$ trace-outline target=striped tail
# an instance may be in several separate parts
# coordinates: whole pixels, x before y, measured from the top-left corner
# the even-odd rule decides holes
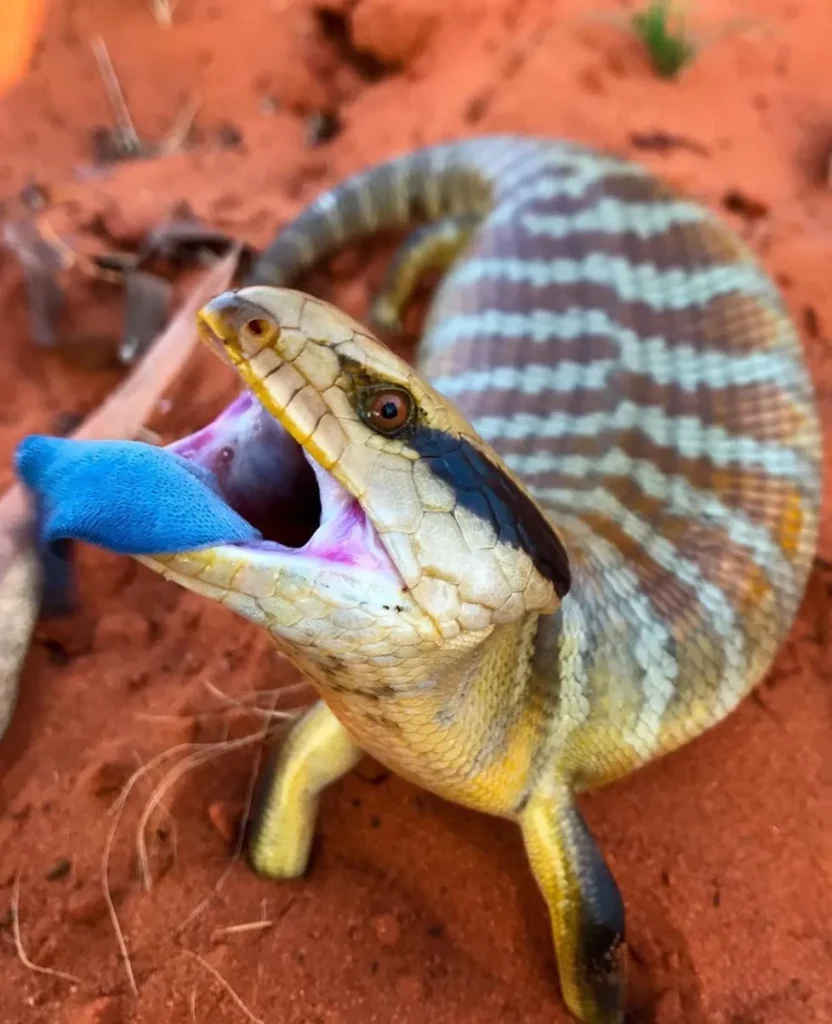
[[[248,284],[286,286],[324,257],[357,240],[379,233],[461,214],[485,215],[494,205],[493,186],[503,169],[539,152],[541,141],[494,136],[423,148],[391,159],[350,176],[317,198],[274,238],[255,264]]]

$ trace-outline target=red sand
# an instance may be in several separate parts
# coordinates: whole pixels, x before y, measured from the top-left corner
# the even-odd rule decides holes
[[[269,1024],[565,1022],[543,909],[513,827],[456,808],[367,766],[324,796],[317,858],[306,880],[272,885],[237,864],[199,916],[180,928],[226,870],[255,755],[250,746],[185,776],[150,827],[154,891],[143,892],[136,873],[133,827],[151,788],[140,783],[115,841],[109,878],[134,965],[139,996],[131,994],[101,893],[100,866],[117,788],[137,765],[178,742],[218,738],[224,718],[204,683],[241,695],[289,682],[294,676],[257,631],[215,605],[182,592],[127,560],[85,549],[81,607],[71,621],[42,627],[25,670],[20,708],[0,755],[0,1021],[117,1024],[128,1022],[242,1022],[247,1018],[191,949],[222,974],[256,1016]],[[363,0],[325,5],[351,10],[355,40],[403,67],[369,83],[322,37],[308,1],[181,0],[170,31],[155,25],[144,0],[53,0],[30,74],[0,102],[0,197],[12,198],[31,176],[52,189],[54,222],[91,244],[97,218],[121,240],[142,232],[184,198],[205,218],[258,244],[315,193],[353,168],[416,144],[477,131],[516,130],[566,135],[635,155],[717,208],[736,190],[763,207],[759,217],[732,215],[777,276],[803,329],[824,410],[830,409],[832,195],[821,170],[832,145],[832,5],[782,0],[714,0],[696,5],[696,26],[713,33],[735,17],[748,17],[752,27],[714,38],[679,82],[668,84],[654,77],[638,45],[613,21],[626,7],[572,0]],[[675,756],[585,801],[586,812],[619,880],[628,907],[634,1021],[806,1024],[832,1021],[832,734],[826,642],[832,623],[832,565],[815,571],[801,618],[767,682],[728,722]],[[0,263],[3,341],[0,357],[0,444],[7,455],[24,432],[52,430],[59,416],[89,412],[118,377],[118,371],[82,369],[32,346],[16,263]],[[90,178],[90,131],[110,118],[88,42],[98,33],[107,41],[140,132],[158,139],[189,92],[200,96],[198,147],[164,159],[134,162]],[[153,425],[167,439],[201,424],[232,393],[229,375],[202,352]],[[339,281],[320,273],[313,284],[360,316],[384,254],[377,249],[366,274],[364,258],[339,261]],[[119,312],[109,296],[88,294],[74,304],[74,327],[92,340],[119,330]],[[18,870],[23,943],[34,962],[77,976],[77,983],[31,972],[16,959],[7,912]],[[329,145],[308,148],[304,113],[334,103],[345,130]],[[658,130],[683,133],[708,152],[636,150],[631,134]],[[240,148],[222,147],[230,123],[243,134]],[[271,927],[239,932],[221,930],[266,919]],[[232,735],[254,727],[236,719]],[[7,457],[0,484],[12,479]],[[832,556],[828,530],[821,554]]]

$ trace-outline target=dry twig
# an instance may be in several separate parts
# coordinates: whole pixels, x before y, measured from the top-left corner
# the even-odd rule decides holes
[[[137,132],[116,73],[107,47],[102,37],[98,36],[92,40],[92,47],[113,114],[120,140],[128,151],[138,153],[141,149],[142,144]]]
[[[235,925],[227,926],[214,930],[213,937],[227,936],[231,935],[242,934],[266,930],[273,927],[274,922],[270,920],[258,920]]]
[[[160,155],[168,155],[178,152],[184,145],[192,126],[197,113],[202,103],[201,99],[191,98],[183,104],[183,105],[165,136],[158,144],[157,151]]]

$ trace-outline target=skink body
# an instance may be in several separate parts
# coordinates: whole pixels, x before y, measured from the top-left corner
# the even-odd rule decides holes
[[[450,266],[434,297],[415,364],[424,378],[452,402],[543,508],[567,551],[571,589],[557,612],[517,631],[512,643],[524,650],[525,678],[511,681],[486,717],[494,732],[484,738],[494,764],[509,756],[513,742],[530,753],[540,745],[579,788],[606,782],[691,739],[724,717],[760,679],[796,613],[814,551],[820,491],[819,430],[811,385],[795,330],[779,294],[748,248],[704,207],[678,194],[637,165],[576,146],[539,139],[491,137],[423,150],[369,170],[322,196],[275,239],[255,270],[255,282],[285,284],[339,246],[379,230],[429,220],[400,252],[373,311],[375,321],[390,327],[425,269]],[[447,547],[463,540],[451,533],[435,538],[437,572]],[[521,770],[511,799],[521,801],[530,775]],[[509,725],[507,708],[520,705],[522,722]],[[484,666],[496,659],[477,649]]]
[[[206,430],[173,448],[210,466],[237,511],[268,507],[288,478],[301,494],[314,473],[321,505],[319,528],[299,546],[229,546],[143,560],[158,571],[262,624],[316,685],[322,700],[300,721],[280,750],[252,840],[251,859],[257,870],[278,878],[301,874],[306,866],[320,789],[354,766],[363,751],[445,797],[517,822],[550,913],[564,999],[576,1018],[597,1024],[622,1021],[625,995],[624,912],[618,888],[580,814],[574,794],[624,775],[689,741],[724,718],[764,675],[796,614],[815,548],[820,500],[820,434],[812,389],[797,335],[777,290],[747,247],[713,215],[631,163],[569,143],[496,135],[432,147],[361,172],[315,200],[264,252],[249,287],[217,297],[201,313],[201,329],[253,393]],[[286,288],[322,257],[361,236],[415,222],[421,224],[396,258],[373,311],[377,321],[392,327],[425,270],[445,270],[428,313],[414,369],[377,342],[367,328],[320,301]],[[254,439],[274,436],[267,451],[281,451],[281,470],[257,475],[257,494],[228,468],[253,464]]]

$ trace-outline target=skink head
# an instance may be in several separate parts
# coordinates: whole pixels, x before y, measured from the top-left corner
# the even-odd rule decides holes
[[[145,561],[186,585],[208,593],[270,629],[284,644],[302,649],[306,659],[339,658],[403,660],[415,649],[465,649],[500,623],[515,622],[530,613],[553,611],[569,586],[568,562],[560,541],[532,499],[453,406],[359,324],[328,304],[292,290],[255,287],[219,295],[199,315],[200,334],[238,373],[248,393],[211,426],[172,447],[213,470],[226,501],[262,530],[266,541]],[[318,527],[292,544],[286,540],[283,510],[288,506],[315,520]]]

